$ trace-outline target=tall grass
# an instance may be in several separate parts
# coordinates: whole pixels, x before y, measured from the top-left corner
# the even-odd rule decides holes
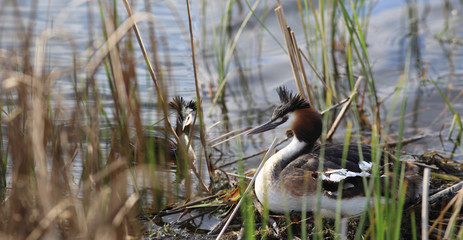
[[[156,90],[150,94],[156,96],[158,113],[165,121],[155,124],[162,134],[165,147],[176,136],[169,119],[167,79],[169,69],[156,64],[158,72],[154,72],[150,61],[168,63],[165,59],[158,59],[156,46],[152,46],[153,53],[149,56],[146,50],[136,45],[134,36],[131,31],[136,23],[146,23],[150,29],[154,29],[154,16],[146,13],[136,13],[129,19],[126,13],[120,11],[122,4],[116,1],[106,2],[102,1],[83,3],[88,5],[88,15],[92,17],[88,29],[92,42],[87,43],[89,54],[86,58],[81,46],[76,46],[72,32],[65,31],[68,23],[59,22],[54,29],[34,29],[36,18],[37,1],[32,1],[30,15],[21,15],[19,2],[13,0],[9,9],[13,11],[11,15],[20,20],[29,19],[26,29],[16,26],[9,34],[21,36],[21,42],[2,49],[1,65],[2,87],[1,93],[2,123],[1,135],[4,143],[0,146],[0,216],[0,239],[75,238],[90,239],[119,239],[131,237],[140,237],[143,232],[140,221],[135,218],[145,209],[156,212],[179,201],[179,196],[188,195],[188,177],[185,191],[177,192],[181,178],[174,187],[175,180],[164,166],[169,159],[170,149],[146,147],[146,145],[161,144],[146,136],[148,128],[142,118],[143,108],[136,71],[138,64],[136,57],[142,51]],[[65,67],[59,67],[53,64],[52,54],[69,54],[72,61]],[[57,53],[51,42],[68,45],[69,53]],[[56,83],[70,86],[71,93],[62,93]],[[66,8],[67,14],[71,10],[82,6],[74,3]],[[153,44],[159,39],[153,33],[148,36]],[[94,9],[100,18],[94,18]],[[186,159],[180,155],[177,159]],[[110,100],[111,104],[102,103]]]

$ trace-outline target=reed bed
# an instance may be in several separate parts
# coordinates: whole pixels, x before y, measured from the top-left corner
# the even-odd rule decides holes
[[[244,162],[265,152],[245,156],[244,135],[250,127],[234,130],[227,113],[227,100],[238,95],[228,81],[236,75],[240,76],[244,96],[252,103],[252,88],[241,68],[252,60],[239,58],[241,38],[251,19],[255,19],[257,57],[262,49],[262,36],[268,34],[288,57],[298,91],[320,110],[325,109],[322,142],[332,141],[339,126],[346,132],[341,141],[359,144],[365,142],[373,145],[375,161],[379,160],[382,151],[392,151],[396,166],[391,173],[392,188],[405,193],[403,146],[415,140],[404,139],[406,109],[412,52],[408,52],[403,71],[386,112],[378,95],[366,42],[369,17],[374,3],[362,1],[319,1],[317,5],[310,1],[296,1],[304,38],[301,42],[288,24],[281,2],[223,0],[218,22],[203,22],[201,35],[197,36],[192,23],[194,15],[187,0],[183,13],[171,6],[191,52],[195,91],[196,110],[187,146],[182,145],[169,103],[174,97],[174,82],[167,37],[151,11],[154,7],[150,1],[143,1],[145,12],[133,10],[132,1],[73,1],[46,30],[34,29],[39,1],[32,1],[27,7],[31,8],[24,17],[18,1],[11,1],[6,9],[17,22],[11,33],[18,37],[18,42],[1,44],[4,32],[0,32],[0,63],[2,120],[0,154],[0,239],[36,239],[59,238],[67,239],[216,238],[221,230],[226,238],[247,238],[376,239],[463,238],[461,207],[463,201],[461,164],[439,154],[425,154],[410,160],[431,171],[430,194],[411,206],[404,206],[404,194],[392,196],[383,204],[378,197],[383,189],[373,187],[379,181],[379,174],[364,186],[377,206],[357,217],[345,220],[339,213],[334,220],[324,220],[318,212],[287,213],[283,216],[274,216],[252,196],[252,173]],[[66,17],[72,15],[72,9],[84,6],[88,12],[88,42],[83,50],[77,37],[66,29]],[[434,80],[426,75],[425,80],[432,82],[442,95],[453,117],[448,139],[455,139],[454,152],[459,148],[463,129],[460,115]],[[198,67],[208,65],[195,57],[208,46],[214,58],[213,67],[208,68],[212,81],[202,82]],[[55,63],[55,42],[64,45],[68,50],[64,66]],[[147,90],[153,102],[149,107],[155,114],[150,123],[144,118],[147,105],[141,97]],[[271,14],[276,14],[282,33],[271,32],[265,20]],[[198,228],[205,216],[217,218],[215,227],[207,232]],[[196,143],[196,161],[208,167],[197,169],[189,157],[190,142]],[[207,140],[206,131],[218,125],[225,130],[223,134]],[[398,113],[399,125],[395,131],[390,127]],[[139,72],[141,65],[147,80],[143,85]],[[207,0],[199,5],[205,19]],[[233,22],[235,13],[243,16],[239,23]],[[203,106],[204,99],[210,100],[209,110]],[[230,173],[229,165],[235,165],[238,172]],[[188,16],[188,24],[183,24],[180,16]],[[170,147],[176,145],[174,161]],[[275,143],[276,149],[288,139]],[[226,162],[231,155],[239,160]],[[205,126],[211,120],[215,122],[211,128]],[[163,219],[168,217],[176,219],[170,223]],[[232,155],[230,146],[238,151]]]
[[[162,129],[155,133],[165,137],[155,144],[147,136],[148,128],[141,117],[140,88],[138,84],[136,52],[140,52],[140,48],[136,48],[132,31],[137,22],[147,22],[153,28],[154,15],[146,13],[119,13],[121,4],[114,2],[103,2],[87,3],[89,20],[89,41],[88,54],[79,52],[72,34],[59,22],[43,32],[34,29],[38,1],[31,2],[29,15],[22,16],[17,2],[13,0],[8,9],[13,11],[13,16],[20,20],[11,33],[22,37],[22,41],[2,50],[2,134],[3,144],[1,150],[1,220],[0,235],[2,239],[32,239],[55,238],[104,239],[138,238],[143,235],[142,222],[136,219],[147,209],[158,211],[178,200],[178,193],[168,189],[176,189],[168,171],[169,149],[160,147],[155,150],[151,147],[145,148],[146,144],[168,146],[171,139],[178,139],[169,120],[169,97],[166,85],[169,61],[162,58],[167,70],[157,64],[158,72],[154,72],[149,60],[160,61],[154,45],[150,56],[142,48],[155,87],[156,107],[163,116],[163,120],[150,127]],[[70,61],[63,67],[53,64],[55,52],[53,47],[56,42],[63,44],[69,49]],[[62,11],[59,20],[64,21],[74,7],[80,7],[82,3],[73,2]],[[147,38],[156,43],[154,32],[150,32]],[[71,91],[65,95],[60,91],[60,85]],[[189,182],[187,178],[185,195],[189,194]],[[182,171],[184,165],[178,161],[178,172]],[[97,80],[98,76],[105,76],[105,81]],[[108,92],[102,90],[102,84]],[[21,28],[22,24],[29,27]]]

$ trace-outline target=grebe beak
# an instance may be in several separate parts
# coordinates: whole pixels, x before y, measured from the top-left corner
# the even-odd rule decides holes
[[[282,118],[274,119],[257,127],[256,127],[249,132],[248,131],[247,135],[251,135],[261,133],[266,131],[271,130],[284,123],[289,119],[287,118],[289,117],[285,116]]]

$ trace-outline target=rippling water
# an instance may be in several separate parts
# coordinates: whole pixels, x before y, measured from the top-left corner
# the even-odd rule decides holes
[[[422,81],[422,75],[432,76],[442,89],[456,111],[461,114],[463,110],[461,92],[463,88],[462,13],[463,9],[461,1],[419,1],[415,3],[397,1],[380,1],[374,5],[368,27],[367,36],[368,51],[380,99],[385,99],[383,110],[386,115],[391,100],[390,96],[405,68],[407,52],[411,54],[410,87],[408,94],[405,138],[426,134],[425,138],[406,146],[405,151],[416,154],[432,151],[451,151],[455,143],[445,140],[453,117],[437,89],[431,83]],[[208,1],[204,12],[200,1],[192,1],[192,11],[199,75],[204,96],[203,104],[209,126],[220,121],[218,125],[209,131],[209,138],[231,131],[259,124],[268,118],[256,115],[266,110],[270,117],[269,107],[278,101],[274,91],[277,86],[285,85],[294,90],[295,86],[287,55],[280,46],[283,42],[273,10],[276,4],[272,1],[258,5],[256,12],[260,17],[266,11],[265,24],[277,39],[273,39],[267,31],[262,28],[256,19],[251,18],[239,40],[229,66],[229,75],[226,91],[225,102],[212,108],[208,92],[210,85],[214,91],[219,87],[217,81],[218,74],[215,48],[213,44],[221,14],[226,4],[221,1]],[[79,2],[50,0],[33,3],[18,0],[20,18],[11,2],[3,2],[0,38],[1,48],[10,51],[19,49],[24,40],[17,29],[25,29],[32,23],[37,37],[46,29],[59,36],[48,41],[46,62],[53,68],[68,70],[73,68],[73,52],[77,53],[76,59],[85,62],[102,42],[101,23],[96,3],[87,4]],[[156,28],[161,68],[171,75],[166,78],[169,94],[191,98],[195,96],[194,77],[187,28],[186,6],[183,0],[170,1],[155,1],[151,3],[151,12],[156,18]],[[138,62],[136,71],[141,91],[139,96],[143,106],[142,115],[146,126],[158,119],[154,105],[155,91],[146,69],[141,52],[135,49]],[[239,151],[250,154],[266,146],[274,136],[282,136],[281,130],[258,137],[263,141],[256,143],[246,141],[242,148],[236,147],[234,141],[222,147],[227,159],[231,159]],[[297,5],[285,0],[284,10],[289,24],[295,32],[302,49],[306,48]],[[231,16],[231,32],[235,33],[248,12],[245,3],[235,4]],[[66,78],[58,80],[55,86],[69,104],[73,104],[73,88]],[[97,74],[100,89],[104,96],[110,92],[105,73],[102,67]],[[146,46],[150,47],[147,24],[139,23]],[[118,7],[120,22],[127,18],[125,10],[121,1]],[[142,2],[138,0],[133,12],[148,11]],[[112,98],[103,98],[103,104],[108,110],[112,109]],[[38,17],[32,22],[28,21],[34,9]],[[343,140],[341,128],[334,139]],[[392,124],[393,131],[398,129],[398,120]],[[461,151],[457,151],[456,159],[462,159]],[[36,51],[32,47],[29,51],[33,57]],[[258,158],[249,163],[255,167]],[[442,129],[443,139],[438,137]],[[443,32],[441,40],[437,37]]]

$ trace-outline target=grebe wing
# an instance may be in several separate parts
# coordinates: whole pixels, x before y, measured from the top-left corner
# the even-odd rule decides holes
[[[352,171],[361,168],[349,169],[343,168],[335,162],[328,161],[324,163],[324,167],[325,171],[321,172],[318,171],[318,156],[314,154],[306,154],[296,159],[292,162],[282,171],[280,176],[282,183],[288,194],[295,196],[311,195],[316,193],[317,188],[318,178],[322,177],[322,193],[330,197],[336,198],[338,189],[342,182],[342,194],[343,198],[348,198],[360,195],[363,195],[364,191],[362,176],[368,177],[370,173]]]
[[[318,178],[321,177],[322,185],[322,193],[326,196],[333,198],[337,198],[339,188],[341,187],[342,199],[346,199],[361,196],[365,196],[365,188],[363,178],[370,178],[373,165],[371,162],[371,148],[365,145],[361,145],[362,153],[358,153],[358,146],[349,146],[349,152],[345,164],[341,165],[342,161],[342,145],[334,145],[325,147],[325,159],[323,165],[323,171],[319,173],[319,167],[320,161],[319,156],[319,152],[315,152],[302,155],[297,158],[285,167],[281,173],[280,178],[285,188],[289,194],[296,196],[310,195],[316,193]],[[421,195],[420,187],[422,179],[418,172],[418,167],[408,162],[405,166],[405,181],[407,185],[406,196],[407,203]],[[384,165],[384,157],[389,153],[383,153],[380,160],[380,167],[379,172],[381,180],[380,182],[381,186],[386,186],[386,181],[390,181],[388,186],[392,186],[393,174],[390,169],[387,179],[385,176],[384,168],[391,168],[393,164]],[[382,188],[382,194],[389,192],[390,196],[394,196],[396,190]],[[394,161],[389,155],[390,164]]]
[[[319,160],[320,148],[318,148],[312,153],[305,154],[298,157],[286,166],[281,173],[280,178],[289,194],[300,196],[316,192],[318,178],[322,177],[322,192],[328,196],[336,198],[338,189],[342,182],[342,194],[343,198],[348,198],[364,194],[364,189],[362,177],[366,177],[370,176],[371,164],[370,160],[371,156],[371,150],[367,147],[361,146],[361,153],[358,152],[358,145],[349,145],[348,154],[344,164],[342,164],[343,145],[339,144],[332,145],[326,145],[321,149],[325,148],[323,167],[323,171],[319,172],[320,158]]]

